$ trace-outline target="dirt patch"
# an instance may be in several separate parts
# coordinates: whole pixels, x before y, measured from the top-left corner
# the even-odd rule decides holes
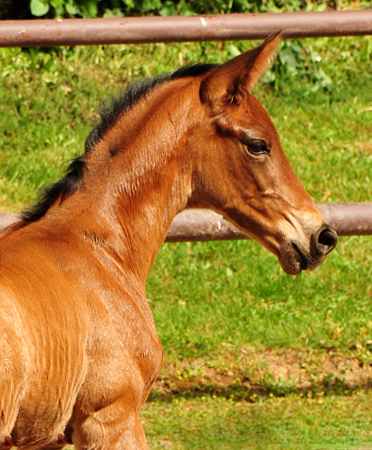
[[[239,354],[214,360],[208,359],[185,360],[175,363],[165,362],[162,372],[153,389],[151,397],[165,399],[176,395],[191,396],[196,396],[205,394],[252,399],[257,395],[287,395],[293,393],[299,393],[324,395],[330,393],[346,393],[369,388],[372,384],[372,366],[363,363],[356,355],[345,355],[331,351],[315,353],[311,351],[289,350],[278,350],[268,349],[258,352],[254,349],[243,349]]]
[[[367,153],[372,154],[372,144],[369,142],[357,142],[356,145],[359,151],[363,153]]]

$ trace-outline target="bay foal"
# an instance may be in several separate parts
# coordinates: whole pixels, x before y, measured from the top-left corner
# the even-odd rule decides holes
[[[138,413],[162,367],[162,350],[145,293],[146,278],[174,216],[186,207],[210,208],[221,214],[274,253],[285,271],[290,274],[317,267],[336,244],[336,234],[327,224],[287,162],[273,124],[251,90],[273,59],[280,37],[272,36],[260,46],[219,66],[199,65],[147,81],[132,88],[102,113],[102,120],[88,137],[85,154],[71,163],[67,176],[48,189],[39,203],[24,214],[21,220],[0,238],[0,450],[16,446],[22,449],[58,449],[71,442],[79,450],[119,450],[148,448]]]

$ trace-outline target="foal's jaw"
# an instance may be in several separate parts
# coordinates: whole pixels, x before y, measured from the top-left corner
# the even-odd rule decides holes
[[[335,248],[338,239],[335,231],[326,224],[323,217],[315,204],[310,208],[303,205],[291,210],[288,206],[288,202],[282,201],[283,209],[277,210],[275,214],[269,217],[256,216],[250,205],[245,205],[245,213],[237,216],[224,213],[225,218],[229,220],[275,255],[278,259],[284,271],[290,275],[297,275],[303,270],[312,271],[321,265],[329,253]]]

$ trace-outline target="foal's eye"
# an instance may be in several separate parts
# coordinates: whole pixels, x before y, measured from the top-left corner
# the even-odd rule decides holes
[[[257,139],[249,141],[246,145],[246,146],[249,152],[254,155],[259,155],[269,153],[269,150],[267,146],[265,141]]]

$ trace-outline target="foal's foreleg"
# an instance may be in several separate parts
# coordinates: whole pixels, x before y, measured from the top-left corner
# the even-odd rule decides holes
[[[72,437],[73,442],[77,450],[145,450],[148,448],[142,425],[139,416],[139,411],[135,411],[121,398],[110,405],[86,417],[80,426],[74,427],[74,431]]]

